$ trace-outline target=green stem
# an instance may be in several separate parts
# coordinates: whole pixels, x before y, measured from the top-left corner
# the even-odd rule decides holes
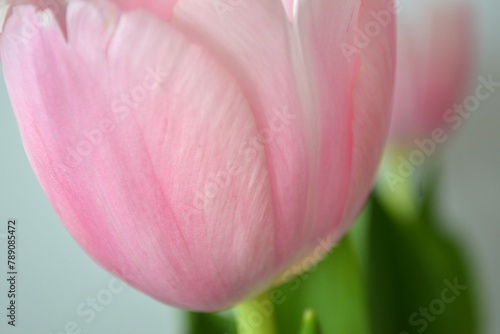
[[[407,222],[413,222],[418,216],[419,207],[417,203],[416,192],[413,175],[414,171],[414,166],[408,174],[401,174],[402,160],[407,158],[409,150],[394,147],[390,147],[386,150],[380,171],[380,175],[376,189],[384,205],[394,217]]]
[[[319,334],[320,332],[317,317],[314,311],[310,309],[309,309],[304,312],[304,313],[301,331],[300,333],[303,334]]]
[[[241,334],[277,334],[274,316],[274,307],[269,307],[269,305],[274,306],[270,297],[269,298],[269,293],[265,293],[255,298],[245,301],[235,307],[235,311],[238,333]]]

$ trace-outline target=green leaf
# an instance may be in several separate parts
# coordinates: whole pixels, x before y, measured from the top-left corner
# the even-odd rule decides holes
[[[276,304],[276,320],[279,333],[284,333],[288,334],[299,333],[303,314],[306,309],[313,309],[317,316],[318,321],[324,334],[346,333],[351,334],[367,334],[369,329],[368,308],[366,297],[365,283],[357,254],[351,240],[347,237],[337,244],[326,258],[310,270],[294,278],[287,283],[275,289],[275,293],[283,297]],[[310,257],[297,264],[301,266],[312,261]]]
[[[302,327],[300,334],[321,334],[320,328],[318,322],[318,320],[314,311],[309,309],[304,312]]]
[[[188,318],[189,328],[188,334],[236,334],[236,327],[233,319],[231,315],[218,313],[212,314],[192,312],[188,312],[187,314]]]
[[[431,215],[429,210],[415,222],[398,221],[387,212],[376,196],[372,196],[368,254],[368,278],[373,334],[400,333],[414,333],[439,334],[445,333],[464,334],[478,333],[476,316],[477,312],[474,297],[474,288],[467,270],[462,252],[453,240],[438,228],[439,225]]]

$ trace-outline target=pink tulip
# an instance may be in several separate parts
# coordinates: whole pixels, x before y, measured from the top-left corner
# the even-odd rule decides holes
[[[355,45],[356,32],[374,20],[370,12],[391,10],[387,0],[348,1],[342,0],[302,0],[294,11],[277,0],[229,1],[224,0],[118,1],[120,9],[108,1],[74,1],[65,8],[56,5],[44,11],[28,4],[12,6],[7,17],[0,43],[4,74],[28,157],[51,203],[74,238],[93,259],[116,276],[158,300],[180,307],[205,311],[221,310],[261,291],[293,263],[316,249],[320,240],[337,241],[353,221],[370,190],[388,129],[393,78],[393,32],[392,19],[363,47],[347,57],[340,45]]]
[[[393,117],[391,129],[391,137],[396,140],[405,141],[412,140],[423,135],[430,136],[435,129],[447,129],[446,115],[448,109],[462,102],[467,83],[468,76],[471,68],[472,24],[470,9],[463,1],[423,0],[407,0],[401,2],[399,8],[397,65]]]

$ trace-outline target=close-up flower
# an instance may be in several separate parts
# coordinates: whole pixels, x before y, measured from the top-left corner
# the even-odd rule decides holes
[[[185,0],[158,5],[154,2],[70,1],[67,6],[56,9],[30,4],[13,5],[5,23],[0,49],[6,82],[28,157],[42,186],[60,218],[77,242],[102,266],[144,292],[165,303],[189,309],[212,311],[227,308],[267,286],[288,266],[315,249],[318,239],[330,237],[337,242],[358,214],[368,194],[384,144],[390,115],[394,61],[393,26],[388,26],[351,60],[336,45],[355,42],[356,31],[372,18],[370,11],[387,10],[387,1],[370,1],[363,5],[333,1],[305,1],[285,7],[278,1],[237,2],[230,11],[204,0]]]
[[[0,286],[2,317],[0,333],[99,334],[120,333],[181,334],[497,334],[500,328],[496,314],[500,299],[493,283],[500,279],[500,269],[492,255],[500,251],[496,242],[498,210],[491,200],[500,196],[498,144],[500,69],[495,10],[500,8],[493,0],[0,0],[0,250],[5,278]]]

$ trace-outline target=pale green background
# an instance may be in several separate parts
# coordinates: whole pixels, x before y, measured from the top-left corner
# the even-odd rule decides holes
[[[90,260],[76,244],[64,228],[41,189],[28,163],[22,147],[4,83],[2,78],[0,87],[0,233],[5,233],[5,221],[12,216],[20,221],[19,235],[20,259],[18,327],[14,330],[5,325],[4,312],[6,284],[4,277],[5,240],[0,247],[0,333],[44,334],[64,332],[65,323],[76,321],[85,333],[98,334],[122,333],[127,334],[178,334],[183,331],[179,312],[156,302],[148,297],[128,287],[121,293],[114,296],[114,300],[88,325],[76,312],[77,306],[88,298],[95,296],[108,285],[112,277]],[[441,184],[441,198],[443,215],[450,218],[449,230],[466,245],[481,291],[481,302],[484,312],[485,334],[500,334],[500,118],[500,90],[494,97],[482,103],[480,109],[467,120],[456,140],[450,143],[445,155],[444,174]],[[478,31],[480,35],[477,47],[480,59],[476,72],[483,75],[493,74],[500,81],[500,2],[496,0],[480,0]]]

